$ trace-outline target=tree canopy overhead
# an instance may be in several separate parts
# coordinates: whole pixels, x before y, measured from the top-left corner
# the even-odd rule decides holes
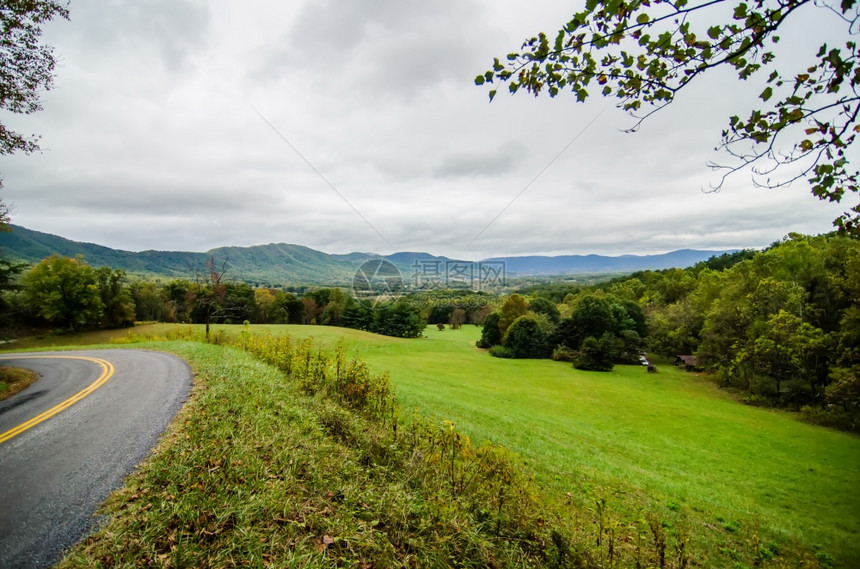
[[[40,92],[50,90],[53,84],[55,61],[52,47],[41,44],[41,25],[57,17],[68,19],[68,9],[57,0],[0,0],[0,108],[13,113],[31,114],[42,109],[40,98]],[[19,151],[29,153],[38,150],[38,137],[29,137],[8,129],[0,122],[0,155],[7,155]]]
[[[580,103],[588,99],[590,89],[598,89],[603,96],[618,98],[618,106],[635,117],[634,132],[645,118],[670,104],[686,85],[712,68],[732,67],[741,81],[755,77],[761,81],[760,107],[746,116],[732,115],[717,148],[729,154],[731,165],[708,164],[722,175],[714,190],[718,190],[730,174],[751,166],[754,185],[779,188],[805,177],[818,199],[840,202],[846,197],[856,199],[858,192],[858,171],[850,167],[846,153],[860,129],[857,118],[860,111],[858,44],[852,40],[832,45],[820,44],[800,68],[779,67],[773,46],[781,40],[778,32],[785,22],[811,10],[826,10],[850,34],[856,32],[858,16],[855,0],[586,0],[585,9],[575,14],[554,36],[541,33],[524,42],[519,52],[508,53],[506,62],[496,59],[492,68],[476,78],[476,85],[491,84],[490,101],[495,96],[498,83],[506,83],[512,94],[524,89],[536,96],[544,92],[553,97],[568,89]],[[833,225],[850,233],[860,233],[860,202],[838,216]]]

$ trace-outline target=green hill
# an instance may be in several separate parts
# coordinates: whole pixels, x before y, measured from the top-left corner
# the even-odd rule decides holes
[[[55,254],[72,257],[81,254],[91,266],[107,266],[124,269],[131,274],[171,278],[189,278],[204,268],[207,260],[212,259],[218,266],[226,262],[229,276],[247,282],[263,285],[306,284],[325,284],[348,285],[360,263],[374,256],[368,254],[331,255],[302,246],[289,244],[272,244],[249,247],[222,247],[203,252],[161,251],[149,250],[138,252],[117,250],[95,244],[79,242],[13,225],[11,232],[0,234],[0,247],[5,254],[23,262],[34,263]]]
[[[73,257],[81,254],[90,265],[125,269],[129,274],[159,278],[191,278],[205,267],[207,260],[212,259],[218,267],[226,262],[229,278],[260,286],[305,285],[349,286],[362,262],[383,257],[399,268],[405,284],[411,283],[417,271],[425,275],[429,271],[443,281],[448,262],[454,261],[462,270],[463,262],[422,252],[399,252],[383,256],[371,253],[330,254],[299,245],[281,243],[242,247],[220,247],[204,252],[163,251],[148,250],[139,252],[118,250],[95,244],[78,242],[54,235],[12,225],[10,232],[0,232],[0,252],[14,259],[34,264],[54,254]],[[507,276],[572,275],[616,273],[621,274],[639,270],[689,266],[726,251],[681,250],[659,255],[627,255],[615,257],[592,255],[503,257],[486,260],[495,267],[504,266]],[[465,262],[471,272],[477,280],[480,270],[476,264]]]

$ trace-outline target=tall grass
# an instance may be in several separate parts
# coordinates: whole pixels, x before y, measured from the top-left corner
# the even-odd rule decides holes
[[[604,511],[572,515],[545,502],[519,459],[498,445],[474,443],[451,422],[430,421],[414,412],[403,418],[385,374],[376,374],[341,348],[326,351],[306,341],[245,335],[236,341],[237,348],[181,341],[141,344],[177,353],[191,362],[197,379],[191,399],[155,456],[106,505],[111,521],[66,558],[61,567],[151,565],[204,567],[237,565],[291,567],[602,567],[643,566],[683,568],[695,554],[686,552],[685,534],[666,520],[658,520],[657,538],[648,536],[639,526],[626,526]]]
[[[612,374],[585,374],[551,361],[495,361],[472,347],[468,328],[414,341],[392,339],[336,329],[294,327],[273,329],[292,332],[293,338],[255,338],[236,327],[216,330],[212,341],[253,350],[258,363],[277,375],[264,380],[233,351],[221,354],[239,367],[237,372],[212,371],[197,350],[231,350],[182,342],[149,344],[150,348],[174,350],[195,363],[204,392],[216,384],[227,402],[239,397],[232,412],[215,401],[191,410],[208,421],[248,426],[228,441],[252,447],[278,424],[255,415],[272,400],[306,417],[317,438],[303,440],[302,448],[325,448],[306,461],[332,478],[324,492],[360,482],[366,511],[384,536],[372,535],[393,557],[378,557],[380,549],[363,549],[351,557],[334,547],[332,532],[309,540],[324,556],[295,561],[283,550],[274,551],[262,566],[359,564],[440,566],[727,567],[853,567],[858,544],[845,537],[857,532],[856,494],[850,491],[858,451],[857,440],[796,422],[783,414],[743,407],[717,394],[710,385],[663,367],[657,377],[622,369]],[[225,483],[227,494],[261,495],[245,475]],[[796,466],[811,459],[830,490],[804,485],[812,476]],[[256,535],[273,530],[258,520],[241,518],[243,523],[231,526]],[[771,493],[778,504],[798,503],[797,510],[767,510],[775,506],[753,496]],[[799,506],[816,497],[803,495],[804,488],[816,493],[830,508]],[[348,379],[340,374],[352,360],[369,362]],[[206,428],[179,436],[199,445]],[[281,480],[303,485],[309,477],[291,473]],[[776,442],[782,438],[795,454],[774,452]],[[224,437],[201,444],[213,456]],[[358,512],[354,509],[339,528],[351,527]],[[324,347],[296,335],[311,331]],[[475,440],[494,440],[494,445],[474,445],[464,431]],[[213,545],[219,552],[236,544],[218,542]],[[196,330],[186,328],[178,335],[196,338]],[[400,406],[391,393],[391,385],[398,386]],[[495,474],[472,478],[475,469]],[[102,551],[104,536],[90,544]],[[361,359],[348,352],[356,347],[363,353]],[[428,416],[452,419],[454,423],[432,420]],[[158,487],[145,481],[139,488]],[[380,371],[391,370],[390,381]]]

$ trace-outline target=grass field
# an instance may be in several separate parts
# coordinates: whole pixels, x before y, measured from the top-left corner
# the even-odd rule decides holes
[[[710,552],[712,566],[720,565],[713,555],[732,560],[732,535],[760,535],[769,548],[789,548],[795,542],[820,551],[819,559],[826,567],[830,554],[847,567],[860,565],[860,441],[858,437],[798,422],[791,414],[739,405],[704,379],[661,364],[659,374],[648,374],[638,366],[617,366],[612,373],[579,372],[567,364],[543,360],[498,360],[473,346],[481,330],[470,325],[458,331],[427,328],[426,337],[408,341],[335,328],[291,326],[254,327],[255,331],[289,332],[294,338],[311,336],[323,345],[332,346],[341,338],[365,357],[376,370],[389,370],[405,412],[417,407],[423,414],[451,420],[476,441],[488,440],[505,446],[522,457],[547,493],[561,501],[573,500],[572,515],[584,511],[599,498],[607,498],[610,508],[624,519],[633,520],[646,509],[688,520],[696,548]],[[160,333],[167,329],[162,325],[134,330],[139,333]],[[215,327],[237,333],[242,327]]]
[[[775,539],[795,539],[860,564],[860,439],[855,436],[798,422],[791,414],[738,404],[708,381],[664,364],[655,375],[637,366],[617,366],[612,373],[581,372],[564,363],[547,360],[510,360],[493,358],[473,345],[481,330],[468,325],[459,331],[428,328],[424,339],[401,340],[330,328],[289,327],[293,336],[311,335],[319,342],[330,345],[342,337],[379,369],[389,370],[403,406],[453,421],[476,440],[487,439],[515,451],[530,463],[542,485],[559,495],[609,497],[616,510],[629,514],[643,506],[685,511],[695,522],[729,530],[757,525]]]

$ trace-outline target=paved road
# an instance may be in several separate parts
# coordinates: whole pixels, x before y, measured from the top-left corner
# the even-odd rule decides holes
[[[0,440],[13,429],[77,396],[77,400],[47,419],[0,443],[0,568],[46,568],[59,560],[63,551],[91,532],[97,523],[92,513],[111,491],[121,486],[123,479],[149,452],[187,397],[191,384],[191,373],[186,363],[174,356],[141,350],[92,350],[77,352],[1,355],[0,364],[33,369],[40,378],[26,390],[0,403]],[[68,356],[83,356],[103,361],[72,359]]]

